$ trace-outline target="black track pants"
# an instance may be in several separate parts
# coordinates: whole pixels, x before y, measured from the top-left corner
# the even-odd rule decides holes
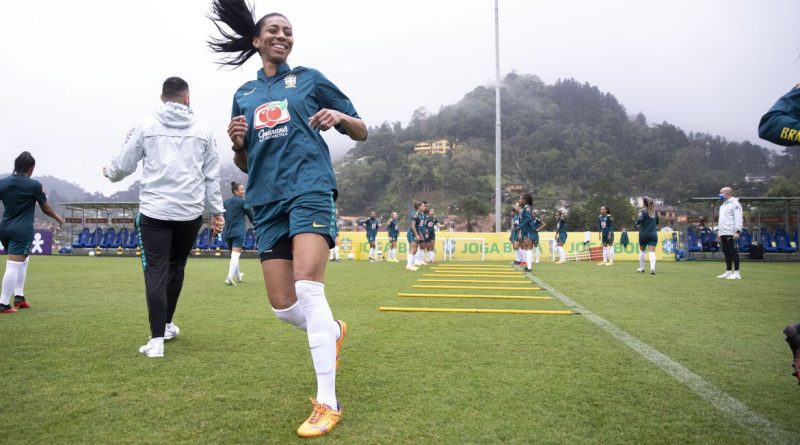
[[[738,271],[739,269],[739,254],[737,248],[736,250],[735,241],[732,235],[720,235],[722,248],[725,257],[726,265],[726,270],[730,271],[733,270]],[[732,269],[732,264],[734,268]]]
[[[166,322],[171,322],[183,284],[185,264],[202,223],[202,217],[187,221],[165,221],[152,218],[139,214],[136,219],[140,238],[148,311],[152,338],[164,336]]]

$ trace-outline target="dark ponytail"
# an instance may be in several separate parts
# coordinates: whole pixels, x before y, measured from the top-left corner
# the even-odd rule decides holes
[[[27,151],[23,151],[14,161],[14,168],[13,173],[16,175],[21,175],[26,173],[35,166],[35,160],[31,154],[31,153]]]
[[[220,34],[222,38],[212,38],[207,42],[212,51],[219,53],[234,53],[221,59],[218,63],[224,66],[239,67],[258,51],[253,45],[253,38],[258,37],[262,24],[267,18],[275,16],[286,17],[278,13],[269,13],[256,22],[253,15],[253,8],[243,0],[214,0],[212,4],[212,11],[208,16],[212,21]],[[223,29],[227,27],[230,31]]]
[[[231,184],[231,189],[232,193],[235,193],[238,188],[238,187],[240,184],[235,181],[232,181]]]
[[[531,193],[523,193],[522,196],[523,201],[528,205],[532,206],[532,197]]]

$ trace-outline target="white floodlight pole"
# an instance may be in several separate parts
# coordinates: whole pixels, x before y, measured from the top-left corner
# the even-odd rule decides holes
[[[495,39],[496,61],[496,117],[495,148],[495,211],[496,233],[501,232],[501,202],[502,198],[501,189],[501,116],[500,93],[500,67],[499,44],[499,23],[498,0],[495,0]]]

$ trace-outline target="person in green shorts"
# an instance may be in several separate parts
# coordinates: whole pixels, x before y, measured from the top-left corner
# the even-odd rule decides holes
[[[256,20],[251,6],[243,0],[214,0],[210,17],[219,35],[208,43],[213,51],[226,54],[219,63],[235,68],[241,67],[250,57],[257,55],[260,63],[255,79],[244,83],[234,94],[228,134],[231,139],[235,165],[248,174],[245,201],[253,210],[255,231],[268,298],[276,318],[306,332],[317,381],[317,396],[312,399],[313,412],[297,430],[300,437],[314,437],[328,434],[338,423],[343,414],[336,395],[336,372],[347,327],[343,321],[335,319],[327,298],[324,279],[329,249],[333,247],[336,229],[335,206],[338,191],[329,149],[321,134],[332,129],[356,141],[365,141],[368,135],[367,127],[350,100],[336,85],[316,69],[287,64],[294,45],[294,29],[287,17],[279,13],[269,13]]]
[[[48,202],[41,183],[31,178],[35,165],[35,160],[29,151],[24,151],[15,159],[13,174],[0,180],[0,199],[4,207],[3,217],[0,223],[0,242],[4,247],[8,257],[0,291],[0,313],[16,313],[18,308],[29,308],[30,306],[24,295],[24,286],[29,259],[29,254],[34,235],[33,223],[36,202],[44,213],[57,221],[60,225],[64,223],[63,218],[57,214]],[[11,295],[14,295],[14,307],[11,306]]]
[[[598,265],[613,265],[614,253],[614,234],[613,219],[607,206],[601,206],[598,218],[598,227],[603,251],[603,262]]]
[[[245,188],[243,184],[233,181],[231,185],[232,196],[228,198],[223,202],[226,222],[222,236],[231,251],[231,255],[229,265],[229,271],[224,283],[225,285],[236,286],[236,281],[242,282],[244,274],[240,270],[239,260],[243,249],[246,233],[246,229],[245,218],[249,219],[252,225],[253,219],[253,211],[245,206]]]
[[[566,220],[564,211],[559,209],[556,213],[556,233],[555,233],[559,258],[558,264],[562,264],[566,262],[566,256],[565,251],[563,247],[567,238],[567,231]]]
[[[655,209],[654,201],[650,198],[644,197],[642,200],[642,205],[635,226],[639,228],[639,244],[640,248],[639,265],[637,272],[643,273],[645,270],[645,251],[648,251],[651,275],[655,275],[655,269],[656,261],[655,248],[658,243],[657,227],[659,219]]]

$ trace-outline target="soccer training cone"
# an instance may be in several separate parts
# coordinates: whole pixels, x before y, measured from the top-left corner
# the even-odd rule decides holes
[[[221,256],[220,248],[218,246],[215,250],[214,256],[218,256],[217,257]]]
[[[123,255],[123,250],[122,246],[118,246],[117,253],[115,253],[119,256]]]

